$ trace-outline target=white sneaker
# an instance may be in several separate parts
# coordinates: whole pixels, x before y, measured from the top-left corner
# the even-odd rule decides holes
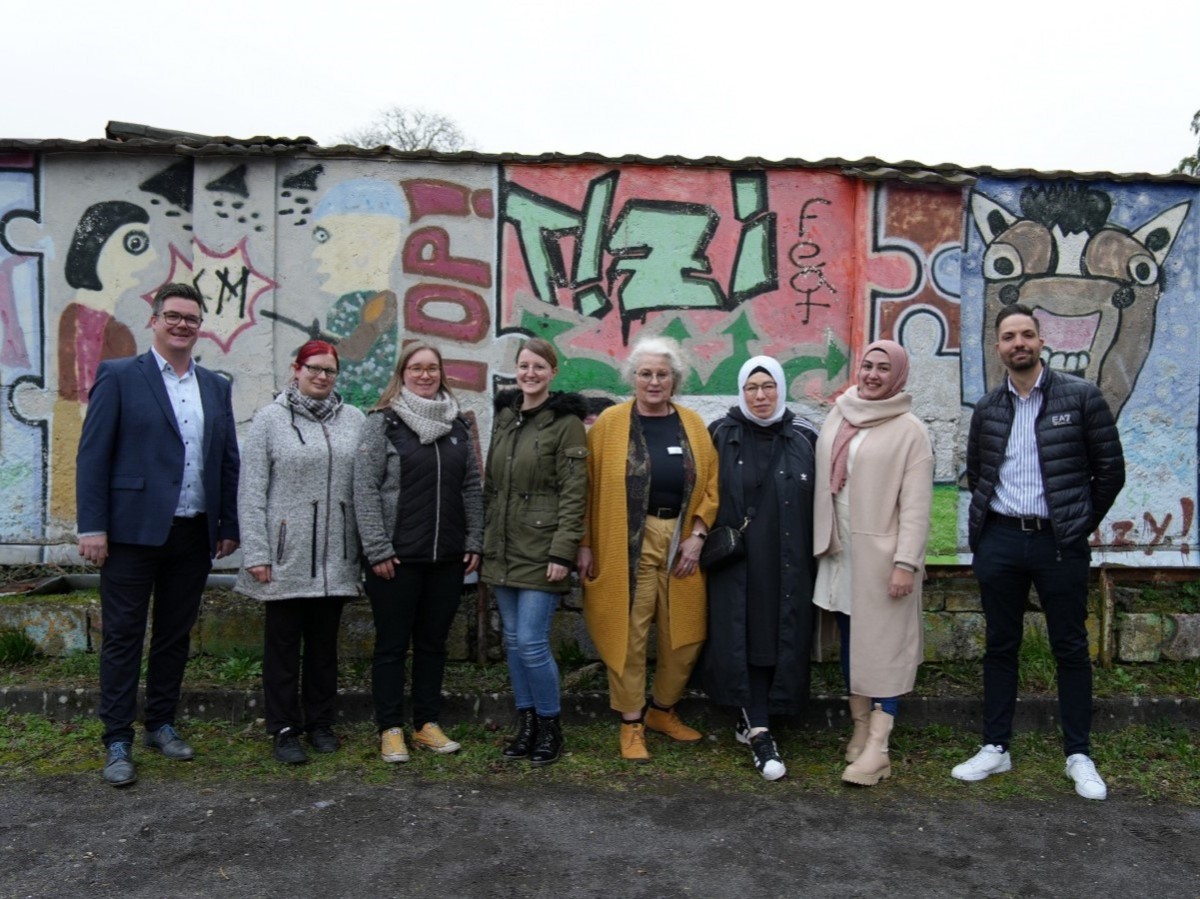
[[[750,738],[750,744],[756,768],[767,781],[775,781],[785,776],[787,771],[769,731],[764,731]]]
[[[952,777],[969,782],[981,781],[991,775],[1010,771],[1012,767],[1011,760],[1009,753],[993,743],[981,747],[980,751],[970,759],[954,767],[951,772]]]
[[[1065,775],[1074,781],[1076,794],[1086,799],[1097,800],[1106,800],[1107,792],[1106,784],[1097,771],[1093,762],[1088,756],[1081,754],[1073,754],[1066,759]]]

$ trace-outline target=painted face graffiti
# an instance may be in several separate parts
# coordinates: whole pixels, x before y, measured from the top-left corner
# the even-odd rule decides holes
[[[979,192],[971,197],[971,212],[985,245],[982,273],[986,283],[984,320],[990,323],[1001,308],[1020,301],[1034,310],[1044,343],[1040,358],[1050,367],[1095,381],[1118,414],[1127,401],[1149,352],[1157,306],[1163,287],[1162,268],[1187,215],[1191,202],[1175,204],[1131,232],[1109,221],[1113,198],[1105,191],[1082,186],[1025,187],[1021,195],[1022,216],[1017,216]],[[1001,358],[988,358],[986,380],[989,389],[999,383],[1004,373]]]

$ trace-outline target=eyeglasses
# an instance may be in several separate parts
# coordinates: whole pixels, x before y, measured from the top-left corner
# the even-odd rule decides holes
[[[176,327],[182,324],[186,325],[190,329],[198,329],[202,323],[202,317],[191,315],[186,315],[173,311],[166,311],[159,314],[166,324],[172,327]]]
[[[304,363],[303,366],[313,378],[323,375],[331,379],[336,379],[339,373],[337,369],[328,368],[320,366],[311,365]]]
[[[637,380],[644,382],[667,382],[673,380],[673,372],[669,371],[660,371],[640,370],[635,373]]]
[[[778,388],[775,383],[765,383],[761,384],[746,384],[743,388],[743,393],[750,394],[761,393],[765,395],[775,394]]]
[[[441,367],[437,365],[422,366],[418,365],[410,365],[405,368],[405,372],[414,376],[418,376],[427,374],[435,377],[441,374]]]

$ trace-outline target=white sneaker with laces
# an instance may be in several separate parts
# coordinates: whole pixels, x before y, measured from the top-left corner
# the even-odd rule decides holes
[[[981,781],[991,775],[1010,771],[1012,767],[1010,755],[998,745],[988,744],[981,747],[978,753],[970,759],[954,767],[951,772],[952,777],[969,782]]]
[[[1074,781],[1076,794],[1086,799],[1097,800],[1106,800],[1107,792],[1106,784],[1098,773],[1092,760],[1086,755],[1077,753],[1070,756],[1066,759],[1065,775]]]

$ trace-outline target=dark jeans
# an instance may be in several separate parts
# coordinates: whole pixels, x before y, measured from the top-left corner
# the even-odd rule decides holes
[[[974,560],[974,570],[979,583],[986,622],[986,651],[984,659],[984,743],[1008,748],[1012,737],[1012,722],[1017,698],[1019,653],[1024,629],[1024,613],[1031,584],[1036,587],[1044,614],[1050,643],[1056,659],[1059,706],[1066,754],[1089,754],[1092,707],[1092,670],[1086,628],[1090,550],[1084,540],[1060,551],[1050,531],[1028,533],[990,521],[985,527]]]
[[[839,629],[840,645],[840,663],[846,687],[847,694],[851,694],[850,679],[850,640],[851,616],[841,612],[835,612],[834,616]],[[871,697],[872,709],[877,703],[882,710],[895,718],[898,714],[899,697]]]
[[[394,579],[382,580],[368,568],[366,575],[366,590],[371,603],[376,631],[372,675],[372,688],[376,719],[380,732],[404,725],[405,658],[411,642],[412,648],[412,717],[414,728],[419,730],[426,722],[438,722],[441,705],[441,694],[446,656],[446,641],[460,602],[463,585],[464,565],[461,561],[432,563],[404,563],[396,566]]]
[[[266,601],[265,607],[263,678],[266,728],[271,735],[289,726],[298,730],[332,726],[335,720],[337,692],[339,626],[345,600],[339,597],[305,597]]]
[[[176,520],[164,545],[157,547],[109,542],[109,556],[100,570],[102,641],[100,657],[100,695],[98,713],[104,725],[103,743],[132,742],[143,648],[153,595],[152,630],[146,681],[144,720],[147,731],[174,723],[189,646],[190,631],[196,620],[201,597],[211,565],[206,518]]]

